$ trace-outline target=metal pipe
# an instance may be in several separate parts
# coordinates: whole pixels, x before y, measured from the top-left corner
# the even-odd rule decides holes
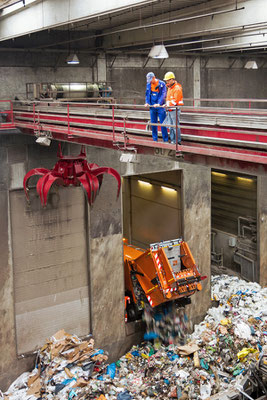
[[[203,39],[192,41],[178,43],[172,44],[166,44],[165,47],[175,47],[182,46],[199,43],[203,43],[208,42],[221,40],[226,39],[240,38],[254,36],[258,36],[260,35],[265,36],[266,34],[266,32],[262,32],[264,33],[253,33],[234,35],[231,33],[230,33],[226,36],[220,36],[207,39]]]
[[[170,25],[168,24],[183,22],[212,16],[229,13],[242,10],[246,7],[241,7],[237,9],[232,9],[220,11],[217,11],[195,16],[175,19],[162,22],[152,23],[154,24],[141,25],[134,27],[116,30],[114,31],[110,31],[106,33],[97,34],[93,35],[88,35],[81,38],[72,39],[59,42],[55,42],[51,44],[34,47],[34,49],[53,47],[56,45],[60,45],[65,44],[82,41],[82,40],[93,39],[100,37],[109,36],[115,34],[126,32],[129,32],[141,29],[147,29],[164,25]]]
[[[222,48],[228,48],[236,46],[241,46],[241,50],[244,50],[243,46],[248,46],[244,48],[246,49],[249,48],[249,49],[253,49],[253,47],[251,42],[240,42],[238,43],[221,45],[205,47],[198,48],[188,49],[187,50],[183,49],[183,52],[200,51],[212,50],[216,50]],[[254,45],[263,43],[262,44],[261,48],[266,48],[267,46],[267,41],[263,42],[259,41],[260,42],[253,42]],[[236,49],[240,51],[240,47],[239,47]]]

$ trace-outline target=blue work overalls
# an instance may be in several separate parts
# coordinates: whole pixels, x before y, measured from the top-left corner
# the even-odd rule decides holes
[[[158,86],[156,87],[156,91],[151,91],[151,83],[148,83],[146,89],[146,103],[150,105],[158,104],[163,105],[165,101],[167,91],[165,83],[163,81],[159,80]],[[158,123],[158,118],[161,124],[162,124],[166,116],[166,112],[164,108],[155,107],[150,107],[150,113],[151,123]],[[167,128],[162,126],[161,128],[162,136],[164,142],[168,142],[168,135]],[[154,141],[158,140],[158,126],[152,126],[152,137]]]

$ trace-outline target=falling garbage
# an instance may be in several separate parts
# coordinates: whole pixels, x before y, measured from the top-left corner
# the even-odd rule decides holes
[[[9,388],[0,398],[6,400],[94,399],[101,400],[178,399],[182,400],[223,399],[245,398],[256,399],[250,396],[267,396],[266,388],[267,372],[267,288],[262,288],[256,283],[249,283],[232,276],[220,275],[211,278],[212,298],[219,305],[209,309],[205,318],[194,330],[191,335],[183,332],[180,343],[163,342],[159,335],[139,345],[134,346],[115,363],[108,364],[107,354],[102,350],[95,349],[93,337],[83,340],[74,335],[70,335],[62,330],[53,335],[38,352],[35,367],[32,372],[22,374]]]

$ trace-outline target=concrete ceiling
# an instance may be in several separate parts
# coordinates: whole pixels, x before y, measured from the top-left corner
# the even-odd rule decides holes
[[[67,51],[70,47],[78,52],[98,53],[103,51],[107,53],[140,53],[146,55],[153,44],[159,44],[163,42],[167,48],[169,54],[208,55],[224,53],[238,55],[249,55],[254,54],[266,56],[267,42],[267,13],[266,0],[198,0],[113,0],[108,2],[104,0],[98,0],[97,4],[89,0],[44,0],[40,1],[26,0],[26,4],[18,12],[12,13],[0,14],[0,48],[10,51]],[[0,4],[6,2],[0,0]],[[25,24],[28,19],[30,23]]]
[[[18,0],[0,0],[0,10],[13,4],[18,3]],[[19,0],[21,1],[23,0]]]

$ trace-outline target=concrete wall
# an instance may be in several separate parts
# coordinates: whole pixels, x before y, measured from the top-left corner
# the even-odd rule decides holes
[[[263,64],[262,60],[257,60],[260,68],[256,70],[244,70],[245,61],[239,58],[222,57],[196,58],[188,56],[172,57],[165,60],[148,59],[144,56],[126,55],[110,56],[101,54],[97,56],[79,54],[80,64],[76,66],[68,66],[65,61],[67,54],[63,53],[56,54],[50,53],[25,53],[1,52],[0,63],[0,99],[11,99],[17,96],[21,98],[26,96],[26,82],[89,82],[101,80],[106,78],[114,90],[114,97],[119,101],[131,103],[135,101],[139,104],[143,104],[146,82],[145,75],[152,70],[158,78],[163,79],[165,73],[170,70],[175,73],[178,81],[182,84],[185,98],[199,97],[204,98],[267,98],[267,76],[266,71],[267,65]],[[104,66],[105,62],[107,71],[105,75]]]
[[[250,70],[244,69],[245,61],[237,58],[223,57],[211,57],[207,58],[203,57],[197,58],[197,63],[193,57],[171,57],[162,63],[162,60],[156,60],[133,56],[119,56],[114,59],[109,57],[107,63],[107,80],[111,81],[111,84],[114,90],[114,97],[123,102],[132,102],[134,98],[138,104],[143,104],[146,84],[145,75],[152,70],[159,79],[163,79],[165,73],[170,70],[174,72],[178,81],[182,84],[185,98],[199,97],[204,98],[230,98],[234,99],[241,98],[267,99],[267,82],[266,65],[256,70]],[[258,63],[260,67],[263,63],[261,60]],[[195,77],[200,77],[200,83]],[[199,72],[196,70],[199,66]],[[207,102],[201,105],[207,105]]]
[[[193,323],[198,323],[203,319],[206,309],[210,307],[210,243],[211,221],[211,214],[210,210],[211,204],[211,173],[209,167],[186,164],[181,164],[183,171],[183,193],[184,225],[183,229],[184,233],[184,240],[188,242],[191,251],[200,270],[202,275],[206,275],[207,279],[202,282],[203,290],[192,296],[192,303],[189,310],[189,315]]]
[[[93,79],[92,68],[89,67],[69,66],[57,68],[49,67],[14,67],[2,66],[0,61],[0,99],[13,99],[17,96],[20,99],[26,99],[26,83],[51,82],[56,82],[60,83],[69,82],[92,82]]]
[[[26,162],[28,152],[26,147],[34,141],[21,135],[0,135],[0,143],[1,155],[0,160],[1,166],[0,171],[0,213],[1,217],[0,232],[1,237],[0,246],[1,251],[0,264],[0,318],[1,322],[0,335],[0,385],[1,389],[5,389],[10,382],[23,371],[32,367],[33,357],[28,357],[18,360],[17,353],[14,306],[14,289],[13,274],[12,247],[10,225],[9,200],[9,190],[12,173],[12,166],[18,163],[22,163]],[[55,154],[55,147],[52,146],[46,157],[46,161]]]
[[[124,286],[122,248],[122,212],[121,201],[116,199],[117,182],[112,176],[105,176],[100,192],[94,204],[84,218],[89,224],[85,239],[88,255],[88,275],[89,307],[91,331],[96,339],[96,345],[110,351],[110,360],[114,360],[130,348],[132,344],[142,339],[142,332],[140,328],[130,327],[125,328],[124,317]],[[26,171],[34,167],[41,166],[50,168],[55,164],[57,147],[57,143],[53,142],[48,149],[35,144],[34,139],[23,135],[1,135],[0,212],[1,217],[0,304],[1,327],[0,332],[0,387],[4,391],[12,380],[25,370],[33,368],[33,357],[19,358],[17,352],[17,333],[14,310],[15,297],[13,240],[15,225],[11,226],[10,203],[10,186],[20,194],[20,190],[18,182],[22,180],[23,173],[16,174],[17,167],[23,171],[22,165]],[[138,164],[123,163],[119,161],[120,153],[115,150],[102,149],[87,146],[88,161],[97,163],[102,166],[110,166],[118,170],[121,175],[131,175],[173,170],[181,170],[183,175],[184,211],[183,221],[185,238],[189,241],[190,246],[202,273],[206,273],[209,268],[209,253],[203,253],[203,248],[207,246],[207,234],[209,223],[207,212],[210,203],[209,178],[208,169],[191,166],[177,162],[173,159],[156,156],[140,156]],[[203,316],[209,304],[208,299],[208,281],[206,281],[204,291],[196,295],[198,299],[198,305],[191,306],[191,314],[195,321]],[[78,154],[80,146],[63,144],[65,154]],[[55,333],[53,323],[46,329],[47,335]],[[75,331],[70,322],[66,320],[67,331]],[[193,197],[188,198],[189,187]],[[50,320],[44,320],[43,324],[49,324]],[[63,252],[62,261],[63,265],[65,261]],[[68,308],[66,303],[66,312]]]
[[[237,69],[221,69],[212,67],[214,68],[205,68],[201,70],[201,98],[209,98],[248,99],[246,98],[255,99],[267,99],[267,86],[266,88],[267,78],[266,69],[264,68],[257,70],[247,70],[243,68]],[[266,108],[266,104],[261,103],[256,106]],[[246,103],[244,107],[248,107],[248,103]]]
[[[258,238],[257,242],[258,242],[259,266],[259,282],[263,287],[267,285],[267,249],[266,245],[267,241],[267,180],[266,176],[260,176],[257,181],[258,193]]]

